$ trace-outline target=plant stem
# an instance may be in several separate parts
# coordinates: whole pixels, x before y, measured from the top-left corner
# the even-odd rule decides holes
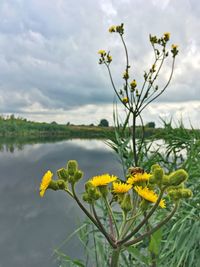
[[[108,202],[107,198],[105,197],[104,196],[104,200],[109,213],[114,223],[116,230],[117,236],[119,239],[119,232],[116,220],[115,219],[114,215],[111,208],[109,203]]]
[[[116,246],[112,240],[111,239],[107,232],[101,228],[101,227],[97,222],[95,219],[82,204],[78,198],[75,191],[74,185],[72,185],[72,191],[74,198],[79,206],[87,216],[100,231],[105,237],[112,247],[115,248]]]
[[[113,249],[111,260],[111,264],[110,267],[119,267],[119,258],[121,249],[119,248],[115,249]]]
[[[139,242],[145,238],[151,235],[160,228],[164,225],[172,218],[176,211],[178,207],[178,203],[176,203],[174,208],[170,214],[162,221],[156,226],[144,234],[138,237],[133,240],[131,240],[128,242],[123,245],[127,247],[128,247]]]
[[[166,188],[165,186],[161,191],[158,198],[156,202],[150,211],[147,215],[138,225],[132,232],[123,239],[118,242],[118,244],[122,244],[129,240],[133,235],[139,231],[146,222],[151,216],[154,212],[158,206],[165,190]]]
[[[133,112],[133,118],[132,133],[132,138],[133,150],[134,164],[136,168],[137,166],[138,160],[137,156],[136,145],[136,114],[137,113]]]

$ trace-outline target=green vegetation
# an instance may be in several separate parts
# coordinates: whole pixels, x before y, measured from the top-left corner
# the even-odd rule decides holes
[[[91,126],[93,125],[87,126],[83,125],[79,126],[72,125],[68,123],[67,125],[61,124],[57,124],[56,122],[48,123],[43,122],[43,123],[38,122],[28,121],[22,118],[15,118],[13,114],[9,117],[5,118],[1,116],[0,119],[0,137],[40,137],[38,138],[45,137],[62,137],[67,139],[74,138],[105,138],[105,136],[111,137],[110,136],[113,132],[113,127],[105,127]]]

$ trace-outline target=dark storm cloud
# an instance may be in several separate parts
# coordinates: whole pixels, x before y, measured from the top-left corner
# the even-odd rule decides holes
[[[98,65],[97,52],[100,48],[110,49],[113,54],[113,63],[112,70],[115,75],[121,75],[124,69],[123,50],[118,38],[114,35],[109,35],[107,30],[110,25],[124,22],[126,26],[126,35],[127,43],[130,53],[130,59],[133,64],[133,74],[137,78],[143,74],[143,70],[148,69],[151,49],[148,40],[149,33],[158,34],[168,31],[172,33],[172,40],[180,45],[180,53],[177,61],[174,78],[168,92],[161,97],[162,102],[176,102],[200,100],[198,75],[200,68],[200,39],[199,34],[200,22],[199,17],[200,5],[198,1],[181,0],[173,1],[165,0],[161,1],[155,0],[148,1],[134,0],[111,1],[107,0],[96,1],[84,0],[73,1],[69,0],[0,0],[0,15],[1,19],[0,30],[0,112],[8,113],[37,112],[63,110],[72,110],[87,105],[93,104],[100,105],[112,103],[114,95],[105,69]],[[168,68],[160,77],[162,83],[167,78]],[[121,80],[117,77],[116,82],[117,86],[121,86]]]

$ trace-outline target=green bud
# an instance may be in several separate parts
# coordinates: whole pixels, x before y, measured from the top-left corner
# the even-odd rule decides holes
[[[77,171],[76,172],[74,176],[74,178],[75,182],[79,181],[83,176],[83,172],[79,170]]]
[[[186,171],[182,169],[180,169],[174,172],[169,175],[169,184],[175,186],[177,186],[183,182],[188,178],[188,175]]]
[[[125,196],[125,193],[119,193],[121,194],[117,194],[117,200],[120,205],[123,201]]]
[[[65,189],[66,187],[66,182],[61,179],[60,179],[56,181],[59,188],[60,189]]]
[[[188,198],[192,197],[192,191],[189,189],[179,189],[181,190],[182,198]]]
[[[77,170],[78,168],[78,164],[76,160],[69,160],[67,164],[67,166],[68,174],[73,176]]]
[[[108,193],[108,189],[106,185],[104,186],[99,186],[99,190],[103,197],[106,197]]]
[[[55,190],[59,190],[59,186],[57,182],[58,181],[52,180],[51,180],[48,186],[48,189],[51,189],[57,191]]]
[[[153,164],[151,167],[151,172],[153,173],[154,172],[156,168],[161,168],[159,164]]]
[[[182,183],[177,186],[169,186],[167,189],[167,191],[180,189],[184,189],[184,183]]]
[[[168,193],[171,198],[176,201],[177,200],[184,198],[188,198],[192,196],[192,191],[189,189],[172,189],[171,191],[170,189]]]
[[[90,203],[88,204],[92,204],[93,201],[86,192],[85,192],[82,197],[82,198],[84,201]]]
[[[126,194],[123,199],[122,204],[121,202],[121,207],[124,212],[127,213],[132,209],[132,206],[130,194]]]
[[[151,175],[150,179],[150,183],[155,183],[159,185],[160,187],[163,181],[164,174],[164,170],[161,168],[159,164],[155,164],[151,166],[152,177]]]
[[[66,181],[68,180],[69,176],[68,171],[64,168],[60,168],[62,169],[57,170],[57,174],[59,179],[62,179]]]
[[[169,185],[170,184],[169,181],[169,176],[168,175],[164,175],[163,177],[162,184],[165,185]]]
[[[87,193],[89,189],[93,187],[94,187],[92,183],[89,181],[85,183],[85,189]]]
[[[68,182],[72,184],[74,184],[75,183],[74,176],[70,175],[68,178]]]

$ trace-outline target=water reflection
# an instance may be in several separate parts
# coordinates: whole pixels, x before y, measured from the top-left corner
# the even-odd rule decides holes
[[[61,244],[72,232],[83,218],[83,214],[70,198],[66,196],[64,192],[56,192],[48,191],[43,200],[38,196],[38,188],[42,174],[51,167],[53,173],[57,169],[65,165],[67,160],[72,159],[77,159],[81,168],[85,173],[85,179],[91,176],[107,172],[112,174],[121,175],[121,169],[116,157],[106,145],[102,141],[90,140],[67,140],[51,143],[45,139],[46,143],[38,142],[35,144],[27,144],[19,139],[17,147],[14,142],[9,145],[4,143],[4,149],[0,154],[0,219],[0,267],[9,266],[19,267],[24,266],[33,267],[38,266],[49,267],[58,266],[58,264],[52,256],[53,250]],[[76,238],[70,244],[66,244],[62,249],[69,255],[77,258],[83,256]],[[78,190],[82,192],[82,187],[80,183]]]

